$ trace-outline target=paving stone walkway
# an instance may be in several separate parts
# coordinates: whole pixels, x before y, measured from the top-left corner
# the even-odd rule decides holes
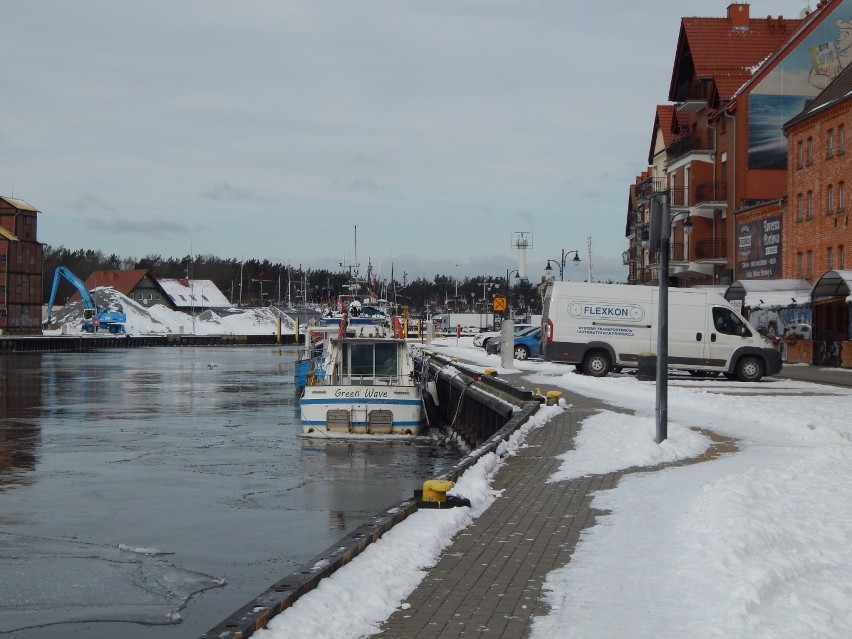
[[[567,564],[583,529],[594,523],[595,512],[590,508],[591,495],[596,491],[613,487],[621,473],[585,477],[567,482],[547,483],[547,479],[559,466],[557,456],[573,447],[573,439],[583,418],[597,411],[592,408],[570,408],[527,436],[527,446],[508,459],[495,477],[493,487],[504,492],[489,509],[457,537],[407,601],[412,607],[397,612],[385,622],[380,636],[402,639],[430,639],[462,637],[523,637],[528,634],[532,616],[546,614],[546,607],[541,600],[542,586],[548,571]]]

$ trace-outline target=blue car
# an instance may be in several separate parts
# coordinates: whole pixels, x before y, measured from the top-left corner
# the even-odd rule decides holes
[[[531,357],[540,357],[541,345],[541,327],[532,327],[515,336],[514,341],[514,358],[520,360],[525,360]],[[492,354],[501,352],[501,341],[498,339],[491,339],[486,346],[486,351]]]

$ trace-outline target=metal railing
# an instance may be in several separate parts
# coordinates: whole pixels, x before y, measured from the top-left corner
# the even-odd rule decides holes
[[[725,202],[727,199],[727,181],[721,181],[719,182],[705,182],[697,184],[695,191],[695,203],[699,204],[707,202]]]
[[[713,137],[710,131],[698,131],[681,136],[674,141],[666,148],[667,158],[670,162],[686,154],[698,151],[711,151],[713,148]]]
[[[726,241],[724,238],[717,238],[715,239],[709,239],[701,240],[695,243],[695,256],[697,260],[708,259],[723,259],[727,258]]]

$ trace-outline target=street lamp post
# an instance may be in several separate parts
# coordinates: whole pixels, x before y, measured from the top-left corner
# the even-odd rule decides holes
[[[507,302],[506,307],[506,317],[507,319],[511,317],[510,310],[510,293],[511,289],[510,280],[510,275],[514,272],[516,280],[520,279],[520,275],[518,270],[508,270],[507,268],[506,283],[507,288],[506,293],[506,298]]]
[[[495,282],[484,281],[482,282],[483,290],[482,303],[483,307],[484,319],[486,325],[485,328],[487,328],[487,316],[488,316],[486,303],[487,303],[486,295],[487,291],[492,289],[495,285]]]
[[[670,213],[668,192],[663,192],[651,199],[651,216],[650,249],[659,251],[659,277],[656,382],[656,433],[655,442],[660,443],[667,439],[667,417],[668,323],[668,286],[670,254],[671,227],[679,215],[686,213],[684,224],[685,235],[691,234],[692,222],[688,212]]]
[[[560,281],[564,281],[564,273],[567,257],[572,254],[574,255],[572,260],[575,264],[580,262],[579,254],[577,250],[571,250],[567,251],[563,249],[561,251],[561,260],[552,259],[548,259],[545,271],[549,274],[553,271],[551,264],[556,262],[559,266]]]

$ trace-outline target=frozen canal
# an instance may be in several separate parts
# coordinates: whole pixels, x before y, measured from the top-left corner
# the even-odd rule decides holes
[[[346,443],[318,442],[298,438],[298,406],[293,386],[294,349],[265,347],[116,349],[100,353],[0,355],[0,636],[16,639],[91,638],[181,638],[197,636],[383,508],[410,496],[423,480],[454,463],[459,453],[429,441]]]

